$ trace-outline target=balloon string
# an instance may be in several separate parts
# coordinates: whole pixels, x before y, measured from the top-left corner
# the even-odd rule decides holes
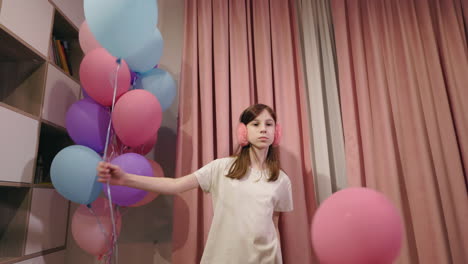
[[[112,199],[109,180],[107,182],[107,192],[109,200],[110,211],[113,231],[112,234],[112,240],[111,252],[109,256],[111,261],[114,260],[114,263],[117,263],[118,251],[118,247],[116,241],[117,239],[116,224],[112,202]],[[118,72],[120,68],[121,64],[121,60],[117,58],[117,66],[114,77],[113,87],[114,89],[111,110],[111,114],[114,108],[117,90],[117,86]],[[107,151],[109,142],[110,134],[112,123],[112,118],[111,116],[109,123],[107,131],[106,140],[103,159],[107,162]],[[115,258],[111,258],[113,253]]]
[[[112,233],[110,237],[109,242],[110,244],[109,249],[104,255],[106,261],[105,264],[111,264],[113,259],[114,260],[117,261],[117,257],[118,257],[116,254],[115,258],[112,258],[114,252],[117,254],[117,250],[114,251],[114,245],[116,247],[117,247],[116,238],[117,240],[117,235],[113,233]],[[121,216],[123,214],[121,214],[118,206],[116,206],[115,209],[117,211],[117,215]],[[114,208],[111,208],[111,213],[113,209],[114,211]],[[114,239],[115,237],[115,241]]]
[[[90,203],[89,205],[87,205],[88,210],[90,211],[92,215],[96,218],[98,225],[101,231],[104,235],[106,238],[108,235],[106,231],[105,231],[104,227],[101,222],[99,218],[96,214],[91,205]]]

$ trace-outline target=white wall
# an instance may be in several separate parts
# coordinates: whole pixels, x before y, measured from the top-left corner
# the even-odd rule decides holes
[[[122,230],[118,240],[119,250],[118,264],[145,263],[156,263],[160,264],[171,263],[172,215],[172,197],[161,195],[151,203],[137,208],[128,208],[123,218]],[[159,67],[171,73],[175,80],[179,81],[182,56],[184,16],[184,0],[158,0],[159,14],[158,25],[164,40],[164,51]],[[158,135],[158,141],[154,150],[146,156],[156,161],[163,167],[166,177],[174,177],[178,106],[177,98],[172,106],[164,112],[162,125]],[[79,248],[75,243],[69,229],[66,259],[66,264],[99,263],[95,258]],[[73,214],[78,204],[73,204],[70,211],[70,223]]]

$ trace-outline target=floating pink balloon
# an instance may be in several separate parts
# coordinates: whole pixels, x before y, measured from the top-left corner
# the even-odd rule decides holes
[[[102,48],[102,47],[96,39],[90,30],[88,25],[86,21],[84,21],[81,25],[79,29],[79,40],[80,46],[84,53],[86,54],[91,51],[98,48]]]
[[[117,72],[118,67],[117,59],[111,55],[103,48],[99,48],[93,50],[86,54],[80,65],[80,77],[81,83],[87,94],[94,100],[102,105],[107,106],[113,105],[112,104],[114,89],[115,74],[117,74],[117,85],[116,101],[123,94],[129,90],[130,86],[130,71],[125,61],[121,60],[121,64],[118,73]]]
[[[402,245],[403,225],[399,212],[389,200],[382,194],[373,190],[365,188],[347,188],[336,193],[323,202],[315,214],[312,225],[311,236],[314,249],[321,263],[334,264],[391,264],[398,256]]]
[[[88,253],[95,256],[102,256],[108,252],[112,244],[112,232],[113,228],[111,219],[109,201],[102,197],[98,197],[91,205],[91,210],[85,205],[80,205],[74,213],[73,216],[71,226],[73,238],[79,247]],[[116,220],[117,237],[121,229],[121,216],[116,210],[114,215]]]
[[[154,95],[147,91],[137,89],[139,90],[132,90],[124,94],[115,105],[112,115],[112,121],[115,132],[123,144],[132,147],[137,147],[145,144],[152,139],[160,127],[162,120],[162,111],[160,103]]]

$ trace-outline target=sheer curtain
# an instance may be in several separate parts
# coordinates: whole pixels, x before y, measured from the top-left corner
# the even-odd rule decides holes
[[[316,185],[316,193],[319,203],[327,198],[334,192],[347,186],[343,132],[336,66],[336,59],[333,30],[329,1],[325,0],[298,0],[298,8],[299,22],[303,51],[303,60],[310,119],[310,123],[312,158],[314,169]]]

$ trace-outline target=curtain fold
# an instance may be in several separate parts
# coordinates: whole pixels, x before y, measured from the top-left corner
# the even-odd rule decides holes
[[[332,9],[338,58],[340,91],[345,143],[347,176],[351,186],[367,186],[383,192],[398,206],[405,220],[406,234],[404,247],[398,263],[468,263],[468,202],[466,181],[468,164],[467,156],[468,140],[468,105],[464,102],[468,96],[468,62],[466,26],[466,1],[450,0],[445,1],[439,0],[358,1],[332,0]]]
[[[176,168],[176,177],[187,175],[214,159],[228,156],[236,150],[237,144],[234,138],[240,114],[246,107],[254,103],[264,103],[271,106],[276,110],[279,122],[283,127],[283,140],[280,147],[280,158],[282,167],[291,179],[295,211],[283,214],[280,220],[280,229],[284,263],[312,263],[313,259],[310,241],[310,224],[316,205],[310,153],[309,128],[298,31],[295,1],[256,0],[236,1],[187,0],[185,12],[185,35],[182,67],[179,94],[179,108]],[[210,225],[213,211],[210,198],[197,189],[177,196],[174,200],[173,235],[173,249],[172,262],[184,264],[199,263]]]

